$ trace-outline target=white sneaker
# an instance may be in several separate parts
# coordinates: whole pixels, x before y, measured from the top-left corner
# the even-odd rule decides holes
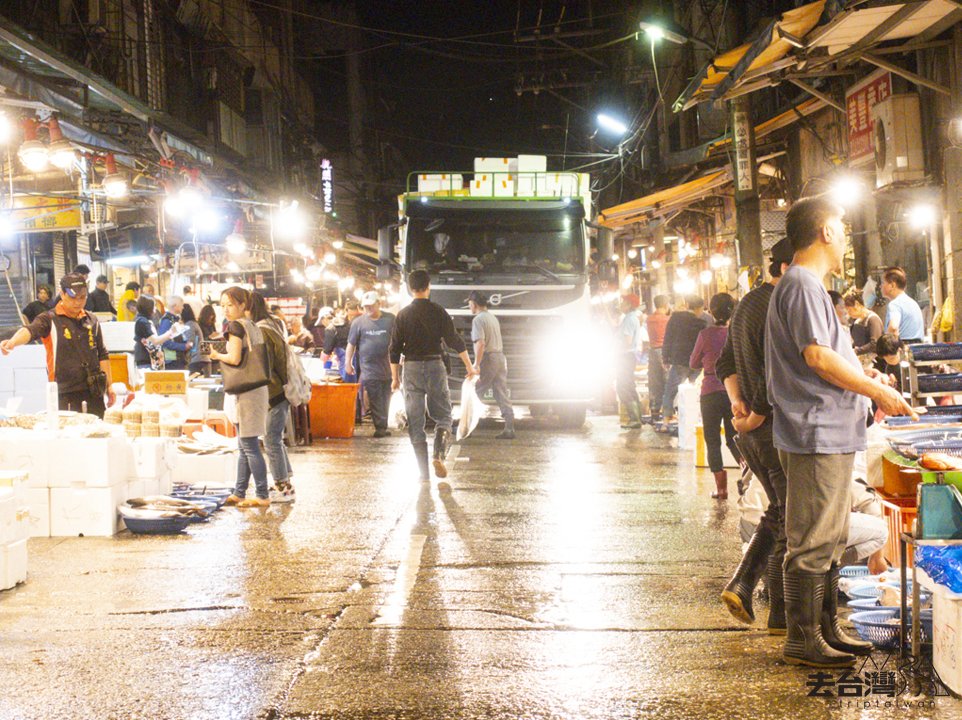
[[[293,503],[296,499],[296,492],[292,486],[286,486],[282,491],[274,487],[270,488],[269,493],[269,497],[272,504],[279,503]]]

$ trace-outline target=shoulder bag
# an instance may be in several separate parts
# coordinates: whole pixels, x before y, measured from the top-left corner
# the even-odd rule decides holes
[[[236,395],[244,393],[269,384],[271,372],[269,355],[262,332],[249,319],[240,320],[245,329],[245,336],[243,340],[241,362],[237,365],[231,365],[225,362],[220,363],[224,389],[226,393]]]

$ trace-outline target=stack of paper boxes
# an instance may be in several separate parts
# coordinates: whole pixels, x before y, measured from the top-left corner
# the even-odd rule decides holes
[[[11,398],[20,398],[19,413],[40,413],[46,408],[45,391],[48,380],[46,361],[46,351],[43,345],[27,345],[8,355],[0,355],[0,407],[4,407]]]
[[[29,536],[28,489],[28,480],[25,473],[17,472],[2,472],[0,476],[0,590],[5,590],[25,581],[27,573],[27,540]]]

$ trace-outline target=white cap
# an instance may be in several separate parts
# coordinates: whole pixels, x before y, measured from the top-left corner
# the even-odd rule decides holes
[[[369,291],[362,295],[360,304],[363,307],[374,305],[374,304],[379,302],[379,298],[378,294],[374,291]]]

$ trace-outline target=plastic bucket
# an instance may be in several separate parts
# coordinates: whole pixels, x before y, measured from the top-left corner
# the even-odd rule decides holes
[[[332,383],[328,384],[313,384],[309,406],[312,438],[349,438],[353,436],[355,421],[355,405],[358,388],[357,383]]]

